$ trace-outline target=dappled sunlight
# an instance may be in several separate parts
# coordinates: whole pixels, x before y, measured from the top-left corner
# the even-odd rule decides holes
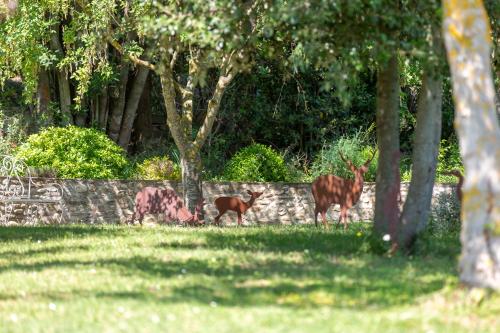
[[[352,224],[349,231],[334,229],[326,231],[312,227],[195,228],[164,227],[146,228],[117,227],[113,226],[96,228],[76,226],[62,227],[49,232],[47,228],[20,228],[0,229],[18,242],[0,243],[0,319],[3,315],[11,324],[29,320],[23,313],[31,313],[41,322],[62,313],[73,314],[93,308],[92,320],[113,323],[125,321],[129,327],[134,327],[134,321],[145,321],[151,325],[171,323],[196,315],[195,321],[188,320],[191,324],[209,321],[211,317],[221,315],[238,323],[235,312],[254,321],[258,318],[269,318],[271,312],[298,318],[317,318],[313,322],[333,320],[346,311],[351,319],[359,312],[366,313],[368,319],[376,313],[385,316],[405,310],[409,320],[418,320],[419,308],[430,299],[457,285],[455,260],[446,255],[432,255],[430,250],[424,255],[411,258],[378,256],[362,250],[368,230],[365,224]]]

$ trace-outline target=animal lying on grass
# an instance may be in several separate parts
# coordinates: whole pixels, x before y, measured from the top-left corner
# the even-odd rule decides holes
[[[204,221],[199,219],[200,213],[204,203],[204,199],[200,199],[196,206],[194,215],[187,209],[182,200],[173,189],[162,189],[154,187],[145,187],[136,194],[134,212],[131,219],[131,223],[134,223],[135,219],[137,218],[142,226],[142,220],[146,214],[156,214],[163,213],[165,216],[165,221],[177,221],[188,224],[204,224]]]

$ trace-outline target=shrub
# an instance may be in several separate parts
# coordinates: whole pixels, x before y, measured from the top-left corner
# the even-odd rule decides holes
[[[313,162],[311,168],[313,178],[326,174],[334,174],[340,177],[353,179],[354,175],[348,168],[345,162],[341,158],[339,152],[341,152],[346,159],[350,159],[355,166],[359,167],[371,157],[374,149],[365,143],[360,132],[355,135],[350,137],[342,137],[332,145],[324,146]],[[369,165],[369,169],[363,178],[367,181],[374,181],[375,179],[378,160],[378,153]]]
[[[237,181],[258,181],[262,182],[269,181],[288,181],[288,171],[282,156],[271,148],[261,144],[253,144],[238,151],[229,161],[225,169],[223,178],[226,180]]]
[[[142,179],[153,180],[181,180],[181,170],[179,165],[172,162],[167,156],[159,157],[161,156],[156,156],[145,160],[141,163],[137,165],[137,176]]]
[[[59,177],[66,178],[102,179],[127,178],[130,168],[130,164],[125,155],[124,150],[112,141],[103,133],[95,129],[82,128],[73,126],[61,128],[51,127],[29,137],[26,143],[17,150],[16,155],[26,161],[27,165],[36,168],[50,168],[56,170]]]

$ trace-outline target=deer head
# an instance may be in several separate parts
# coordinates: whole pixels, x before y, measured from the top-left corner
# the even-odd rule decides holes
[[[346,163],[349,168],[355,175],[358,174],[361,176],[368,171],[368,169],[369,165],[375,156],[376,154],[376,150],[375,150],[372,155],[361,167],[357,168],[351,161],[346,159],[342,154],[339,150],[339,152],[340,158]]]
[[[249,190],[247,190],[247,192],[251,197],[251,198],[255,200],[256,199],[262,195],[264,193],[262,192],[253,192]]]

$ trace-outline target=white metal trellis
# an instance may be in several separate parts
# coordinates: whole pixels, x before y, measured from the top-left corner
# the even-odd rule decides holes
[[[24,161],[13,156],[7,155],[0,155],[0,202],[3,206],[0,210],[0,225],[4,225],[13,222],[26,225],[36,224],[44,219],[44,213],[50,206],[55,211],[52,217],[53,222],[57,223],[61,223],[63,216],[63,189],[61,185],[56,183],[37,183],[33,179],[29,168]]]

